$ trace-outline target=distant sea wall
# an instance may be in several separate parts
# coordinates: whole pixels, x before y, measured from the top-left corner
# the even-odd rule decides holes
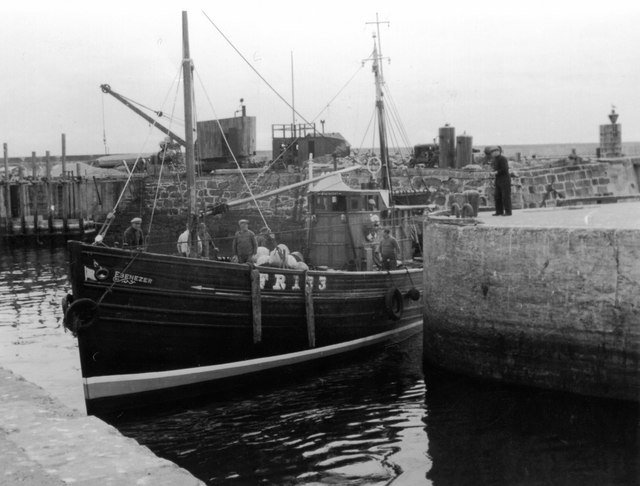
[[[511,163],[513,202],[514,209],[554,206],[570,200],[593,197],[640,195],[638,180],[640,173],[640,156],[607,160],[562,160],[544,164],[530,165]],[[396,193],[420,193],[424,202],[431,204],[433,209],[446,209],[466,190],[476,190],[480,195],[480,209],[489,210],[493,207],[493,187],[494,173],[486,166],[475,165],[460,169],[396,167],[392,171],[392,183]],[[251,228],[258,231],[265,223],[286,240],[286,234],[293,234],[305,224],[307,215],[306,186],[232,209],[227,213],[206,219],[209,230],[221,245],[230,240],[237,229],[237,219],[249,218]],[[136,196],[123,210],[122,225],[114,225],[118,232],[125,228],[129,216],[142,214],[146,222],[154,214],[154,234],[159,244],[174,244],[186,221],[186,183],[183,175],[167,174],[158,186],[157,177],[147,176],[143,189],[134,191]],[[307,179],[307,172],[265,171],[250,169],[241,174],[235,170],[219,170],[209,175],[197,178],[196,185],[199,203],[202,211],[208,206],[274,190]],[[363,170],[344,175],[345,182],[355,189],[373,180],[369,171]],[[322,169],[318,168],[313,175],[319,175]]]
[[[513,199],[515,208],[529,208],[555,205],[560,200],[598,196],[626,196],[639,194],[640,156],[614,159],[562,161],[536,166],[527,166],[511,163]],[[474,166],[463,169],[421,168],[398,167],[392,170],[392,184],[397,193],[426,193],[426,201],[438,208],[446,208],[456,195],[468,190],[477,190],[480,194],[480,207],[493,207],[493,187],[494,173],[486,166]],[[304,180],[307,173],[249,170],[241,174],[235,170],[220,170],[210,175],[198,178],[196,184],[198,199],[203,206],[216,204],[270,191]],[[176,177],[157,184],[152,178],[147,178],[143,207],[171,215],[178,215],[185,211],[186,183],[183,177]],[[298,218],[306,212],[306,187],[301,187],[292,192],[279,194],[233,210],[244,213],[260,210],[266,218],[279,215],[289,218]],[[344,176],[346,182],[352,187],[358,187],[371,181],[371,175],[366,171],[357,171]],[[246,185],[253,188],[250,193]],[[320,174],[319,169],[314,175]]]
[[[640,157],[631,157],[627,158],[605,159],[585,162],[571,162],[553,163],[543,167],[525,168],[512,170],[517,176],[515,178],[514,205],[521,208],[532,208],[544,206],[554,206],[560,201],[607,196],[626,196],[639,195]]]

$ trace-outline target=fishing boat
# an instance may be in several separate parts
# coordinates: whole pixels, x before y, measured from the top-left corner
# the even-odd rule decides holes
[[[381,157],[368,165],[372,173],[382,174],[382,184],[366,184],[353,188],[342,177],[362,167],[354,166],[311,178],[298,184],[308,184],[309,219],[306,229],[308,250],[304,265],[291,268],[162,254],[140,249],[106,247],[99,237],[92,245],[77,241],[69,242],[71,293],[63,301],[65,327],[77,335],[87,413],[100,415],[203,395],[214,396],[220,390],[262,380],[265,375],[292,369],[306,369],[353,352],[404,339],[422,331],[422,262],[411,258],[411,233],[415,231],[416,206],[395,206],[389,184],[385,132],[380,129]],[[190,247],[196,255],[196,228],[202,216],[196,209],[194,185],[194,146],[190,97],[185,95],[187,183],[189,198]],[[375,264],[375,233],[383,226],[391,228],[402,247],[403,260],[396,270],[377,270]],[[192,70],[189,52],[187,14],[183,11],[183,71],[185,92],[192,89]],[[376,47],[373,62],[376,84],[378,120],[384,126],[384,107]],[[240,199],[209,208],[208,215],[248,202]]]

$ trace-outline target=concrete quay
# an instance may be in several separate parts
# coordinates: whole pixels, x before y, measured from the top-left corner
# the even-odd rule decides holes
[[[424,358],[440,367],[465,374],[516,384],[550,389],[609,399],[640,402],[640,233],[640,201],[567,207],[515,210],[511,216],[496,216],[481,212],[477,218],[461,219],[437,216],[427,219],[424,231],[424,275],[426,299],[424,317]]]
[[[83,486],[114,485],[200,485],[205,484],[171,462],[155,456],[149,449],[122,435],[115,428],[96,418],[69,407],[43,389],[8,370],[0,368],[0,481],[0,485],[27,484],[31,486],[48,486],[70,484]]]
[[[588,204],[576,206],[569,206],[531,209],[514,210],[512,216],[494,216],[489,212],[480,212],[477,219],[482,223],[493,226],[508,227],[556,228],[607,229],[640,229],[640,201],[623,202],[604,204]]]

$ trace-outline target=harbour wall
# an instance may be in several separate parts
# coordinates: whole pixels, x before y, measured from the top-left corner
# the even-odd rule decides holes
[[[83,218],[103,222],[122,194],[115,221],[106,240],[107,244],[117,243],[132,216],[142,216],[145,221],[151,221],[151,214],[158,224],[154,225],[155,241],[159,246],[174,240],[184,229],[186,205],[186,181],[182,173],[165,173],[159,184],[157,174],[133,175],[131,184],[123,191],[126,179],[94,179],[89,176],[46,180],[27,179],[5,182],[0,188],[0,231],[9,234],[11,224],[23,227],[33,226],[33,221],[51,218]],[[612,196],[640,196],[640,156],[597,160],[565,159],[529,165],[511,162],[513,208],[518,209],[560,205],[572,200]],[[443,209],[458,201],[463,191],[478,191],[480,210],[493,208],[493,172],[487,164],[467,166],[463,168],[429,168],[398,166],[391,171],[393,186],[396,194],[419,194],[421,203],[432,205],[432,209]],[[241,207],[234,208],[227,214],[207,219],[209,230],[216,238],[231,239],[237,228],[237,219],[248,218],[253,229],[259,229],[267,220],[274,231],[287,235],[289,228],[299,228],[307,220],[306,187],[299,187],[292,192],[278,194]],[[246,184],[252,187],[251,193],[258,194],[301,181],[308,176],[302,172],[248,170],[241,172],[234,170],[219,170],[196,179],[198,199],[202,209],[209,205],[251,196]],[[345,174],[344,179],[352,188],[372,183],[372,174],[365,170]],[[323,169],[317,167],[313,175],[319,175]]]
[[[501,227],[486,225],[457,225],[427,222],[424,231],[424,277],[425,281],[424,342],[425,357],[429,361],[453,371],[507,382],[617,399],[640,400],[640,265],[640,231],[617,229]]]
[[[639,195],[640,157],[581,161],[562,160],[538,166],[527,166],[511,163],[513,199],[515,208],[554,206],[559,199],[566,199],[612,195],[622,196]],[[462,169],[398,167],[392,170],[392,184],[397,194],[425,193],[425,202],[444,209],[453,199],[453,195],[469,190],[477,190],[480,194],[480,206],[493,207],[493,171],[487,166],[475,165]],[[206,177],[197,178],[198,199],[206,205],[250,196],[245,179],[255,194],[268,191],[301,181],[307,175],[297,172],[264,172],[257,170],[244,171],[244,176],[235,170],[219,170]],[[267,217],[284,212],[289,218],[296,218],[306,210],[306,188],[300,188],[291,194],[284,193],[256,202]],[[179,214],[184,211],[186,198],[186,181],[173,179],[161,183],[157,194],[156,209],[167,214]],[[353,188],[371,182],[371,175],[365,170],[344,175],[345,182]],[[145,197],[145,206],[151,209],[156,193],[157,183],[147,178]]]

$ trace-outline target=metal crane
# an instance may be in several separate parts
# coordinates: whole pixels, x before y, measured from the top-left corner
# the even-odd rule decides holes
[[[154,126],[159,129],[180,145],[186,148],[186,143],[184,139],[180,137],[170,130],[162,125],[156,120],[139,109],[132,104],[124,97],[111,89],[110,85],[106,84],[102,84],[100,87],[103,93],[109,94],[146,120]]]

